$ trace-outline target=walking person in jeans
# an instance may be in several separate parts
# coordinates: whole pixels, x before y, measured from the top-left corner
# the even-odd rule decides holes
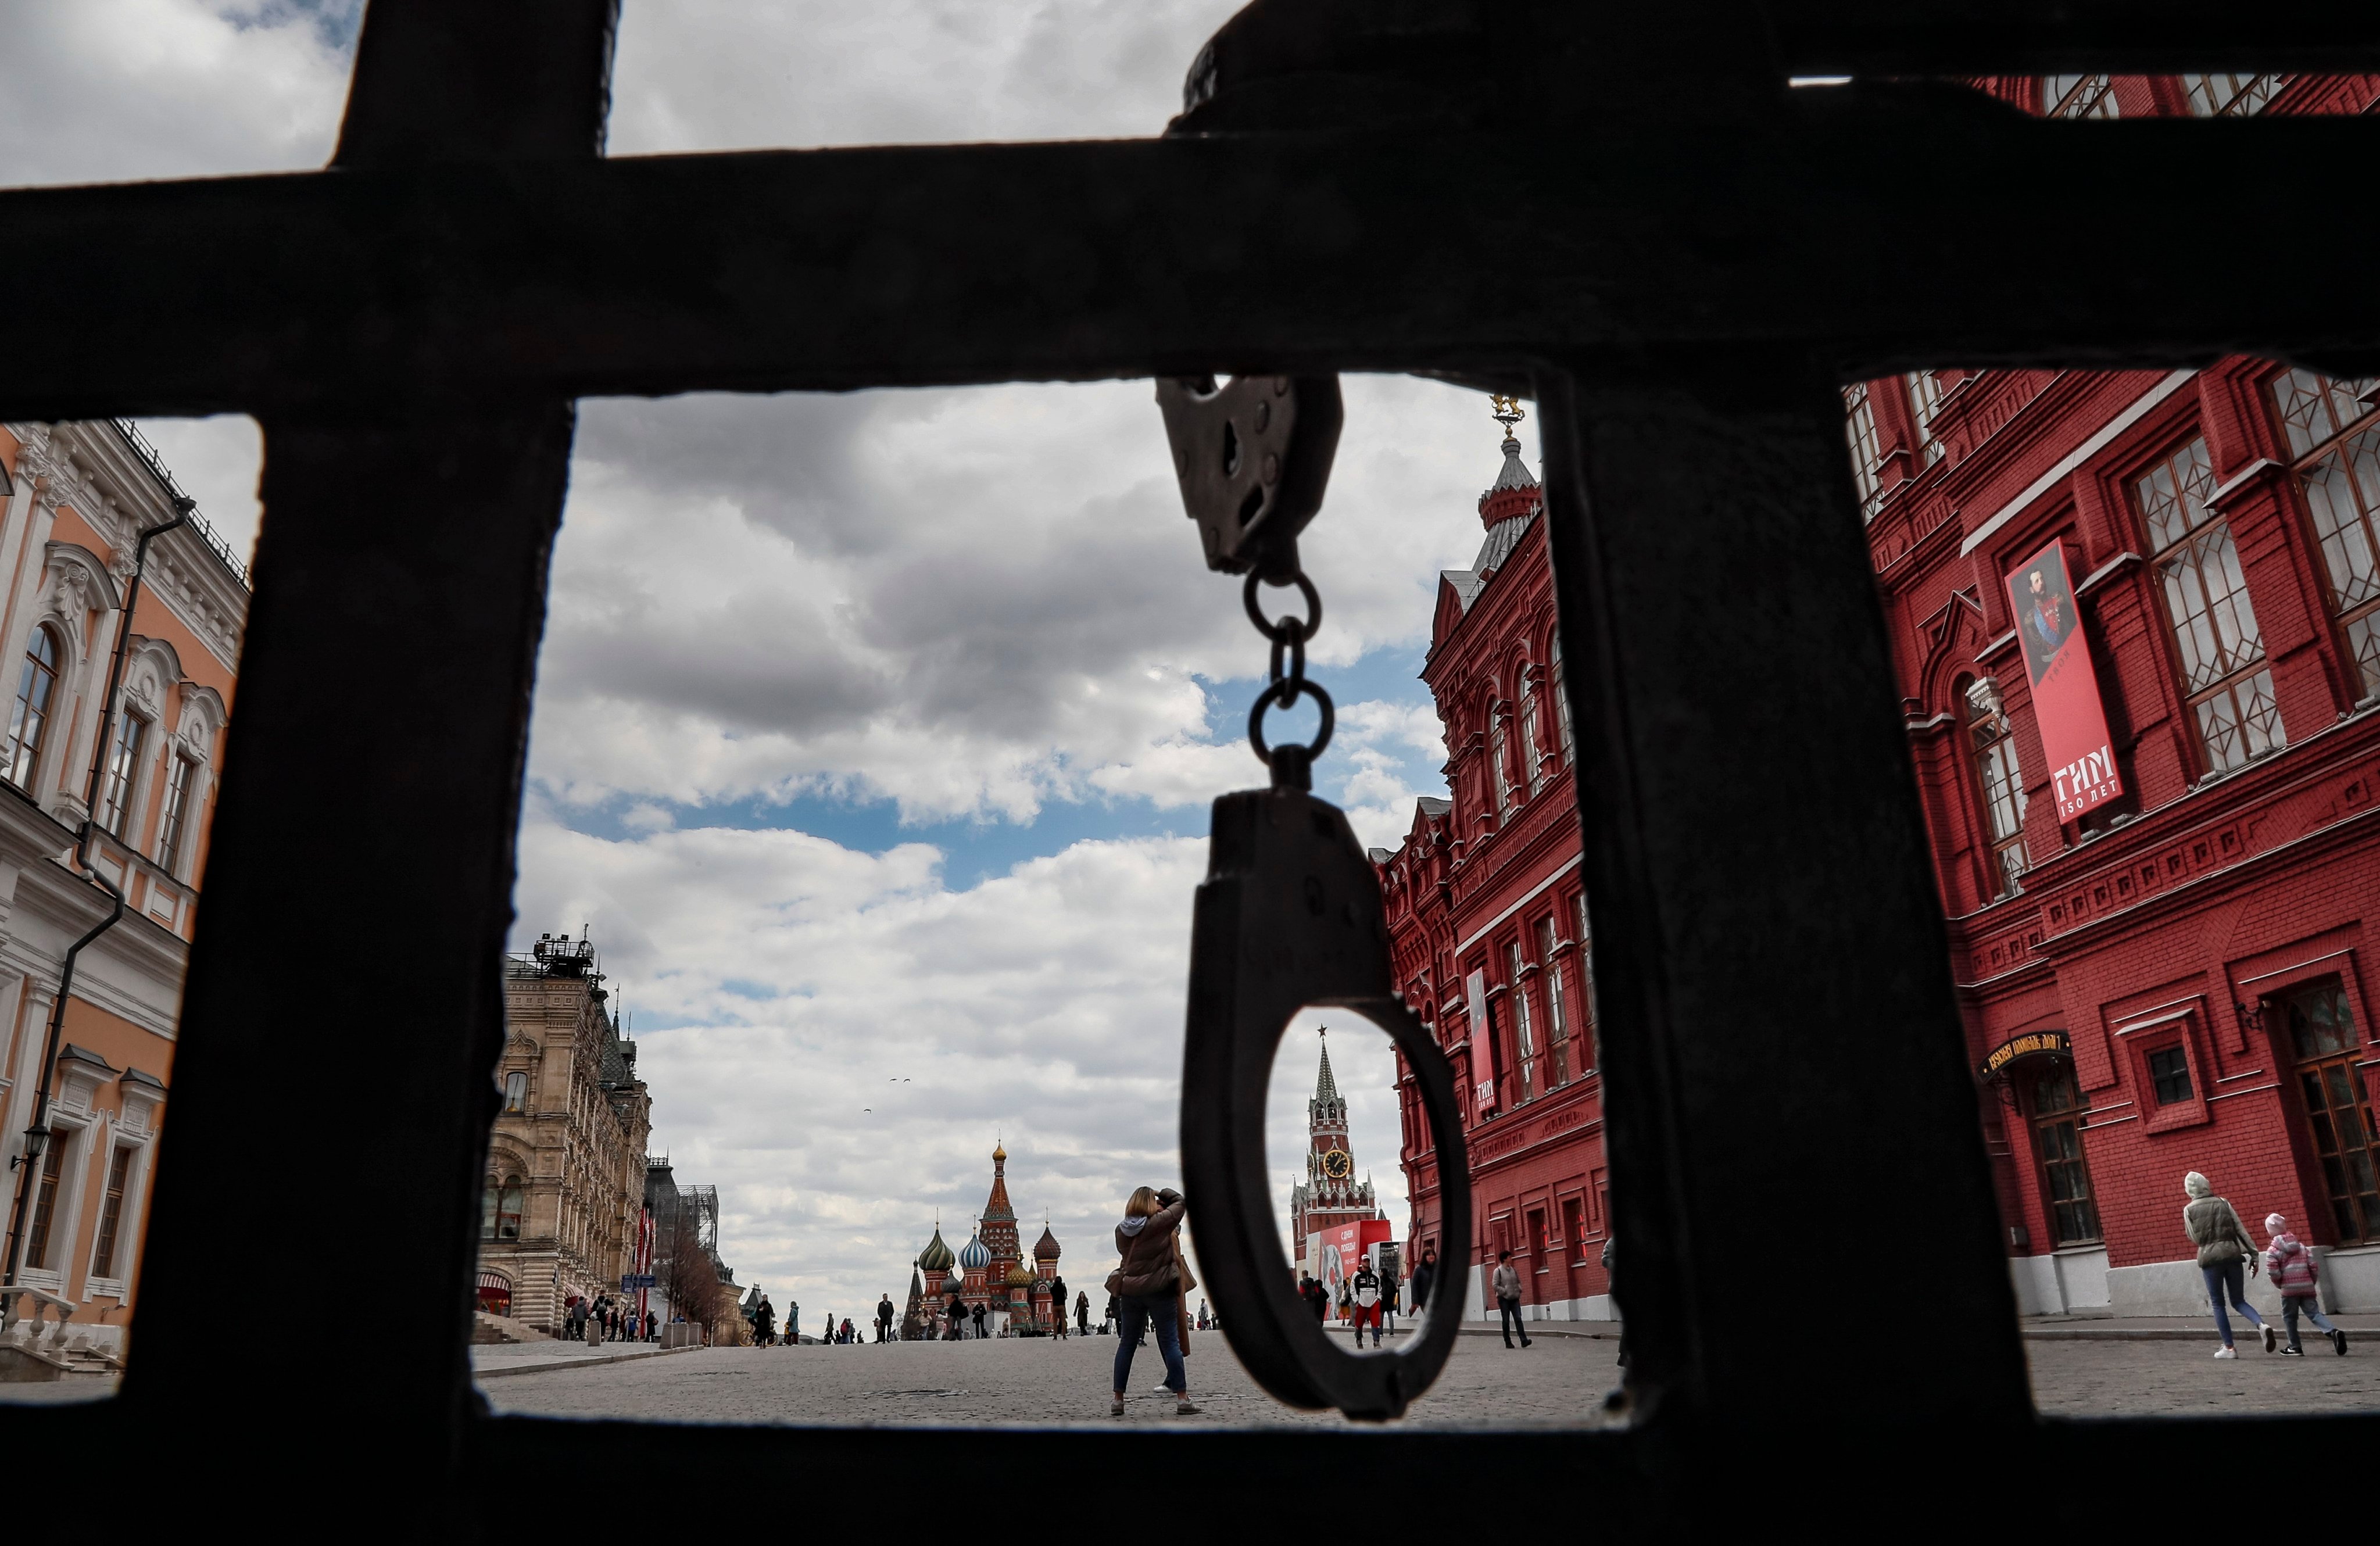
[[[2237,1357],[2226,1303],[2261,1331],[2265,1350],[2272,1353],[2277,1345],[2277,1334],[2245,1300],[2242,1270],[2252,1276],[2257,1271],[2261,1255],[2229,1201],[2215,1195],[2211,1183],[2203,1174],[2193,1171],[2185,1175],[2184,1187],[2191,1199],[2182,1217],[2190,1239],[2197,1248],[2197,1256],[2222,1344],[2214,1356],[2217,1358]]]
[[[2288,1231],[2285,1216],[2273,1212],[2265,1222],[2271,1239],[2263,1258],[2270,1280],[2281,1294],[2286,1341],[2283,1357],[2303,1357],[2298,1324],[2301,1312],[2331,1339],[2337,1355],[2345,1356],[2348,1350],[2346,1334],[2326,1319],[2318,1306],[2319,1265],[2312,1251]]]
[[[1187,1207],[1180,1194],[1169,1188],[1159,1192],[1144,1186],[1131,1195],[1114,1236],[1122,1262],[1109,1282],[1119,1306],[1118,1343],[1113,1369],[1111,1416],[1122,1417],[1133,1358],[1145,1329],[1154,1331],[1166,1372],[1164,1386],[1175,1394],[1177,1416],[1196,1415],[1198,1410],[1188,1399],[1180,1338],[1181,1270],[1174,1237]]]
[[[1512,1252],[1504,1250],[1499,1252],[1499,1264],[1493,1275],[1493,1288],[1500,1310],[1500,1322],[1507,1347],[1513,1347],[1512,1336],[1516,1331],[1521,1334],[1520,1347],[1533,1345],[1521,1317],[1522,1283],[1518,1271],[1510,1265]]]

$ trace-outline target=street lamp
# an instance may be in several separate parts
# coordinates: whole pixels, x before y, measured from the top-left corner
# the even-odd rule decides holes
[[[51,1135],[47,1127],[36,1125],[24,1130],[24,1154],[11,1159],[10,1168],[38,1163],[43,1154]]]

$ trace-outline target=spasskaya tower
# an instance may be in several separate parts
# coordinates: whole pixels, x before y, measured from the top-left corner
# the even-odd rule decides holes
[[[1305,1180],[1293,1186],[1291,1199],[1291,1256],[1304,1265],[1308,1236],[1314,1232],[1350,1223],[1379,1218],[1370,1180],[1357,1181],[1349,1138],[1346,1104],[1336,1085],[1325,1043],[1321,1053],[1315,1095],[1309,1102],[1309,1142]]]

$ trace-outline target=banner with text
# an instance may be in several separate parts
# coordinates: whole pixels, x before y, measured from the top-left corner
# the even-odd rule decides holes
[[[2070,821],[2123,792],[2114,759],[2093,662],[2083,632],[2062,539],[2051,542],[2005,579],[2030,680],[2037,725],[2050,773],[2059,822]]]

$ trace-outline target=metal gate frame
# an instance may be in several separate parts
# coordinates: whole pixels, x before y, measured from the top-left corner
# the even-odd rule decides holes
[[[2380,286],[2248,243],[2073,241],[2046,262],[1985,239],[1888,251],[1845,239],[1939,189],[1972,232],[2091,230],[2223,187],[2359,186],[2380,139],[2371,120],[2044,122],[1915,79],[1990,71],[2380,68],[2370,0],[1668,0],[1651,7],[1532,0],[1264,0],[1200,62],[1203,133],[1147,140],[601,158],[615,0],[372,0],[336,159],[319,173],[0,194],[0,273],[20,303],[0,412],[19,419],[250,412],[267,443],[255,595],[142,1275],[140,1344],[120,1397],[86,1407],[0,1410],[19,1455],[99,1445],[251,1518],[395,1505],[468,1535],[533,1500],[595,1502],[612,1529],[675,1522],[690,1501],[662,1481],[701,1463],[770,1511],[839,1514],[840,1482],[913,1474],[987,1489],[1028,1479],[1106,1512],[1155,1490],[1187,1525],[1304,1496],[1333,1477],[1379,1483],[1406,1517],[1499,1519],[1538,1500],[1564,1525],[1674,1521],[1743,1500],[1713,1478],[1831,1462],[1852,1487],[2000,1484],[2038,1507],[2079,1501],[2129,1469],[2171,1478],[2170,1426],[2034,1417],[1904,737],[1844,451],[1835,382],[1925,365],[2179,366],[2246,352],[2357,371],[2380,362]],[[1581,757],[1614,1179],[1640,1391],[1636,1425],[1615,1434],[1207,1432],[1171,1450],[1135,1434],[725,1429],[490,1418],[471,1389],[466,1345],[532,670],[578,396],[1344,369],[1415,371],[1530,391],[1544,415],[1548,512]],[[298,1239],[258,1235],[224,1211],[252,1192],[299,1045],[307,1090],[338,1090],[337,1211]],[[1893,1279],[1925,1289],[1922,1324],[1885,1311],[1848,1345],[1810,1333],[1836,1176],[1853,1170],[1865,1219],[1889,1221]],[[356,991],[336,910],[303,905],[305,887],[361,877],[406,928],[407,993]],[[2279,1466],[2310,1440],[2344,1461],[2380,1420],[2331,1418],[2193,1429],[2212,1454]],[[261,1285],[302,1266],[331,1312],[286,1357],[225,1284],[244,1259]],[[370,1315],[383,1291],[445,1282],[441,1314]],[[306,1379],[289,1366],[345,1337],[335,1377]],[[1828,663],[1770,691],[1772,663],[1807,651]],[[358,659],[372,662],[371,712],[354,712]],[[1825,92],[1785,88],[1814,73],[1857,78]]]

